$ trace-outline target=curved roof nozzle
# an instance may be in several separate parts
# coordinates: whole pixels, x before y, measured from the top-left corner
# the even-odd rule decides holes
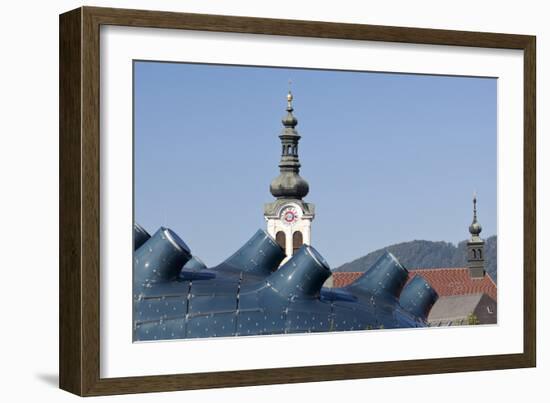
[[[398,298],[408,278],[408,272],[392,253],[385,251],[379,259],[361,276],[347,287],[357,292],[367,292],[371,294],[376,295],[383,293]]]
[[[266,231],[259,229],[240,249],[222,263],[218,268],[220,268],[227,264],[240,271],[267,276],[277,269],[280,263],[284,259],[285,255],[283,250],[277,243]]]
[[[181,269],[192,257],[189,247],[185,243],[178,235],[168,228],[161,227],[157,232],[142,245],[138,250],[134,252],[134,284],[148,287],[151,284],[165,282],[176,279],[179,274]]]
[[[275,272],[270,275],[266,280],[271,287],[282,296],[286,298],[302,297],[305,298],[315,298],[319,296],[322,287],[325,281],[331,274],[330,267],[324,258],[311,246],[304,244],[288,261]]]
[[[413,315],[422,318],[422,320],[426,321],[431,309],[439,297],[437,293],[424,278],[419,275],[416,275],[404,288],[400,296],[399,303],[404,309]]]

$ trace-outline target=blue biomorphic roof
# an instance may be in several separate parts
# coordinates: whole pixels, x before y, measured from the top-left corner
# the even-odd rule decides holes
[[[329,265],[313,246],[303,245],[283,266],[279,266],[285,255],[280,246],[264,230],[259,230],[235,253],[217,266],[208,268],[172,230],[163,227],[151,236],[137,223],[134,227],[134,250],[133,332],[135,341],[210,337],[362,330],[426,326],[426,316],[438,296],[421,277],[405,286],[409,273],[392,254],[386,253],[362,276],[353,283],[341,289],[325,289],[322,284],[332,275]]]

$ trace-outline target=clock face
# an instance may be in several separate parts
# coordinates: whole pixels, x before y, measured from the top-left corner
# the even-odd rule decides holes
[[[291,224],[296,222],[299,218],[299,213],[295,207],[290,206],[285,208],[284,208],[281,213],[281,220],[286,224]]]

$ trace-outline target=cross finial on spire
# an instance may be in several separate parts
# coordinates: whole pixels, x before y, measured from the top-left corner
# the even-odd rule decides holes
[[[477,194],[475,190],[474,189],[473,198],[473,205],[474,221],[477,221]]]

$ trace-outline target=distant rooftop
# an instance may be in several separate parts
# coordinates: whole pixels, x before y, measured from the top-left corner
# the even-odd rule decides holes
[[[444,268],[422,269],[409,269],[409,281],[417,274],[422,276],[436,291],[440,297],[449,296],[465,295],[486,294],[496,301],[497,299],[497,286],[488,274],[482,278],[476,279],[470,277],[469,268],[460,268]],[[344,287],[350,284],[363,274],[363,272],[333,272],[333,287],[338,288]]]
[[[432,323],[437,322],[452,322],[464,320],[470,314],[475,313],[480,304],[489,305],[491,301],[485,294],[481,294],[460,295],[446,296],[439,299],[430,312],[428,320]]]

